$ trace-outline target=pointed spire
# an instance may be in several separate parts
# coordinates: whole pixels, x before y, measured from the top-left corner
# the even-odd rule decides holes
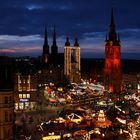
[[[75,40],[74,46],[79,47],[78,39],[76,37]]]
[[[56,35],[55,26],[54,26],[53,39],[53,45],[56,46]]]
[[[45,24],[45,28],[44,39],[43,52],[43,54],[49,54],[49,48],[48,41],[47,30],[47,26]]]
[[[45,36],[44,42],[44,46],[45,44],[48,45],[48,39],[47,30],[47,26],[45,24],[45,32],[44,36]]]
[[[111,20],[109,32],[109,40],[114,41],[118,40],[117,39],[117,36],[115,27],[114,14],[113,9],[112,7],[111,14]]]
[[[111,14],[111,22],[110,26],[115,26],[114,17],[114,12],[112,7]]]
[[[53,43],[51,47],[51,54],[55,55],[56,54],[58,53],[58,48],[56,42],[56,34],[55,27],[54,25],[53,38]]]
[[[70,46],[69,38],[67,36],[65,46]]]

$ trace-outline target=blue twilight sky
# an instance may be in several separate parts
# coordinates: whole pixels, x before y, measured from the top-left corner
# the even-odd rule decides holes
[[[0,53],[15,56],[21,56],[25,55],[32,56],[38,56],[42,54],[42,49],[44,37],[44,27],[47,23],[48,31],[48,39],[50,47],[52,44],[53,27],[56,26],[57,43],[59,48],[59,52],[63,52],[65,41],[67,35],[70,39],[71,46],[73,45],[75,37],[79,38],[79,42],[81,49],[81,56],[83,57],[104,58],[104,43],[105,37],[108,32],[110,22],[111,8],[114,7],[114,13],[117,33],[121,34],[120,35],[122,49],[121,47],[122,57],[127,58],[140,59],[140,15],[139,17],[140,9],[140,0],[0,0]]]

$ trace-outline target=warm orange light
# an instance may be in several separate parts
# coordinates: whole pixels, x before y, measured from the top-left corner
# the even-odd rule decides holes
[[[113,92],[114,90],[113,86],[111,84],[109,88],[110,92]]]

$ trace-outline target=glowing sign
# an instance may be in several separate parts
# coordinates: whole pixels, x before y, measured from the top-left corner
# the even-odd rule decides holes
[[[28,99],[20,99],[21,102],[28,102],[30,100]]]

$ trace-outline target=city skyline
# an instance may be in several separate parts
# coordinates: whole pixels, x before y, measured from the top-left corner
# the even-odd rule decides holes
[[[47,24],[49,45],[50,47],[52,44],[53,29],[55,24],[56,29],[57,41],[59,52],[63,52],[65,42],[67,35],[70,39],[71,46],[73,46],[75,37],[78,38],[81,50],[81,56],[83,57],[104,58],[104,41],[107,33],[108,35],[110,20],[111,12],[111,8],[114,7],[114,13],[116,28],[117,33],[120,35],[122,49],[121,50],[122,54],[122,58],[140,59],[139,52],[140,54],[140,39],[139,41],[140,33],[140,21],[138,17],[139,11],[139,7],[140,1],[136,0],[132,2],[117,0],[119,1],[114,1],[108,0],[105,2],[98,0],[78,1],[80,0],[75,1],[61,0],[63,1],[54,0],[56,1],[45,0],[35,1],[31,0],[27,1],[26,0],[20,1],[17,0],[13,1],[2,1],[0,7],[0,17],[1,19],[0,24],[0,52],[6,54],[13,56],[42,56],[42,48],[44,40],[44,32],[45,24]]]

